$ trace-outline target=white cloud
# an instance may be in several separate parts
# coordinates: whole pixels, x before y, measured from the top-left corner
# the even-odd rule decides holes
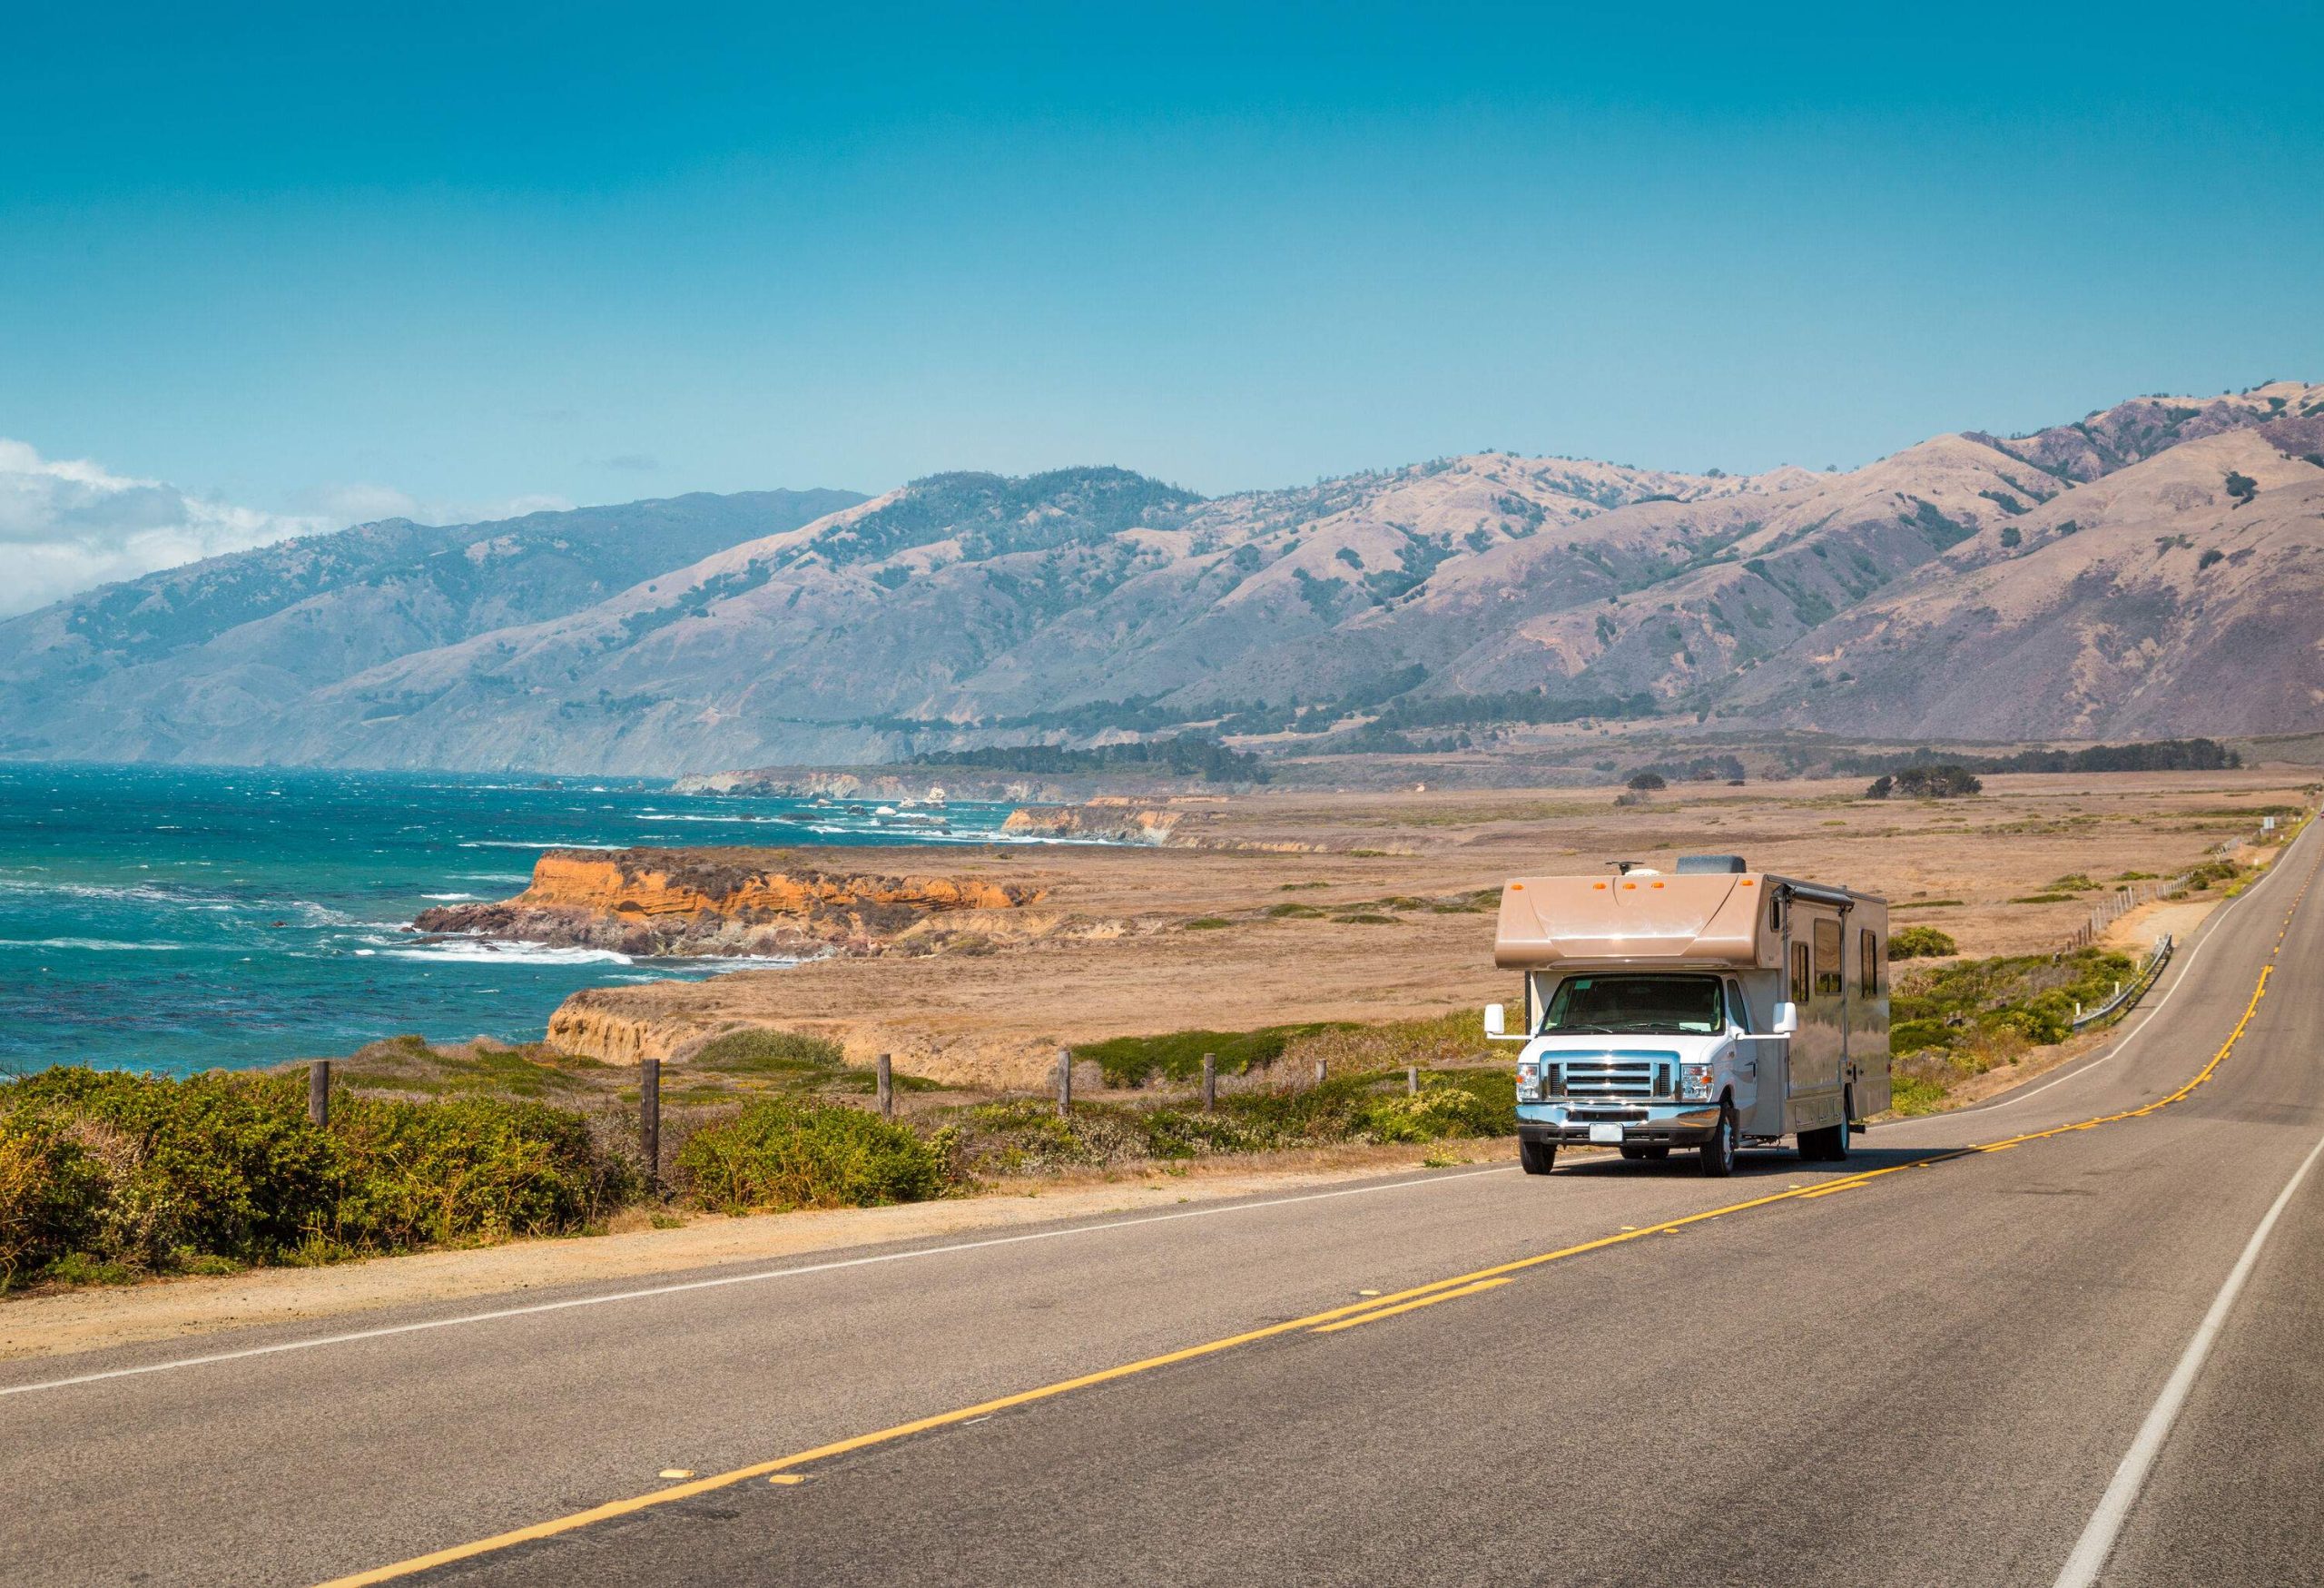
[[[102,583],[332,527],[327,518],[279,515],[193,497],[166,483],[118,476],[90,461],[44,459],[29,445],[0,437],[0,617],[28,610]]]
[[[551,495],[521,495],[487,503],[424,503],[392,487],[365,483],[318,488],[295,498],[296,513],[272,513],[192,496],[166,483],[116,475],[92,461],[46,459],[29,445],[0,437],[0,619],[28,611],[90,587],[207,557],[344,526],[399,518],[437,524],[487,521],[573,507],[569,499]]]

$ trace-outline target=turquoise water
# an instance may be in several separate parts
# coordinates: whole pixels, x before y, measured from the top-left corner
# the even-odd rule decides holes
[[[558,1001],[582,986],[723,973],[736,961],[635,962],[609,952],[468,942],[425,945],[403,928],[430,903],[504,897],[521,890],[541,849],[561,845],[928,843],[993,842],[1009,806],[953,804],[950,834],[916,836],[878,826],[869,805],[853,814],[776,799],[690,798],[640,781],[271,770],[0,764],[0,1068],[20,1070],[61,1061],[180,1073],[343,1053],[382,1036],[537,1038]]]

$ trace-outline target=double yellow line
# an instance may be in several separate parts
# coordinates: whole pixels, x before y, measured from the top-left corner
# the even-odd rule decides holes
[[[801,1451],[783,1457],[689,1481],[330,1581],[318,1588],[362,1588],[538,1541],[756,1479],[795,1484],[802,1476],[793,1469],[1299,1331],[1328,1334],[1499,1287],[1526,1270],[1745,1211],[1781,1203],[1817,1198],[1869,1185],[1884,1178],[2155,1113],[2181,1100],[2212,1078],[2244,1034],[2267,991],[2273,963],[2264,966],[2242,1015],[2220,1048],[2193,1077],[2173,1092],[2139,1108],[1957,1149],[1723,1206],[1213,1340]],[[2302,883],[2269,957],[2274,960],[2309,885]]]

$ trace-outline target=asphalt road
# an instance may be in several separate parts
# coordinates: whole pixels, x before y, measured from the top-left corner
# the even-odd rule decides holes
[[[1874,1131],[1842,1166],[1761,1152],[1725,1183],[1676,1167],[1579,1159],[1547,1179],[1476,1167],[1310,1193],[574,1291],[415,1309],[331,1331],[259,1330],[0,1366],[0,1582],[309,1583],[527,1534],[392,1580],[476,1583],[2053,1583],[2078,1559],[2112,1584],[2310,1583],[2324,1580],[2324,1166],[2292,1186],[2324,1140],[2323,891],[2302,893],[2324,847],[2314,832],[2190,947],[2108,1054],[1982,1110]]]

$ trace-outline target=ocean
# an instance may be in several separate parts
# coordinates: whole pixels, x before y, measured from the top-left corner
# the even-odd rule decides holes
[[[21,1071],[63,1062],[179,1074],[347,1053],[370,1041],[410,1031],[433,1040],[537,1040],[561,999],[586,985],[724,973],[751,961],[635,962],[611,952],[467,941],[426,945],[404,929],[431,903],[506,897],[524,888],[537,853],[554,846],[880,843],[920,846],[997,842],[1009,805],[952,804],[950,833],[907,833],[857,814],[783,799],[675,796],[663,784],[628,779],[0,763],[0,1070]]]

